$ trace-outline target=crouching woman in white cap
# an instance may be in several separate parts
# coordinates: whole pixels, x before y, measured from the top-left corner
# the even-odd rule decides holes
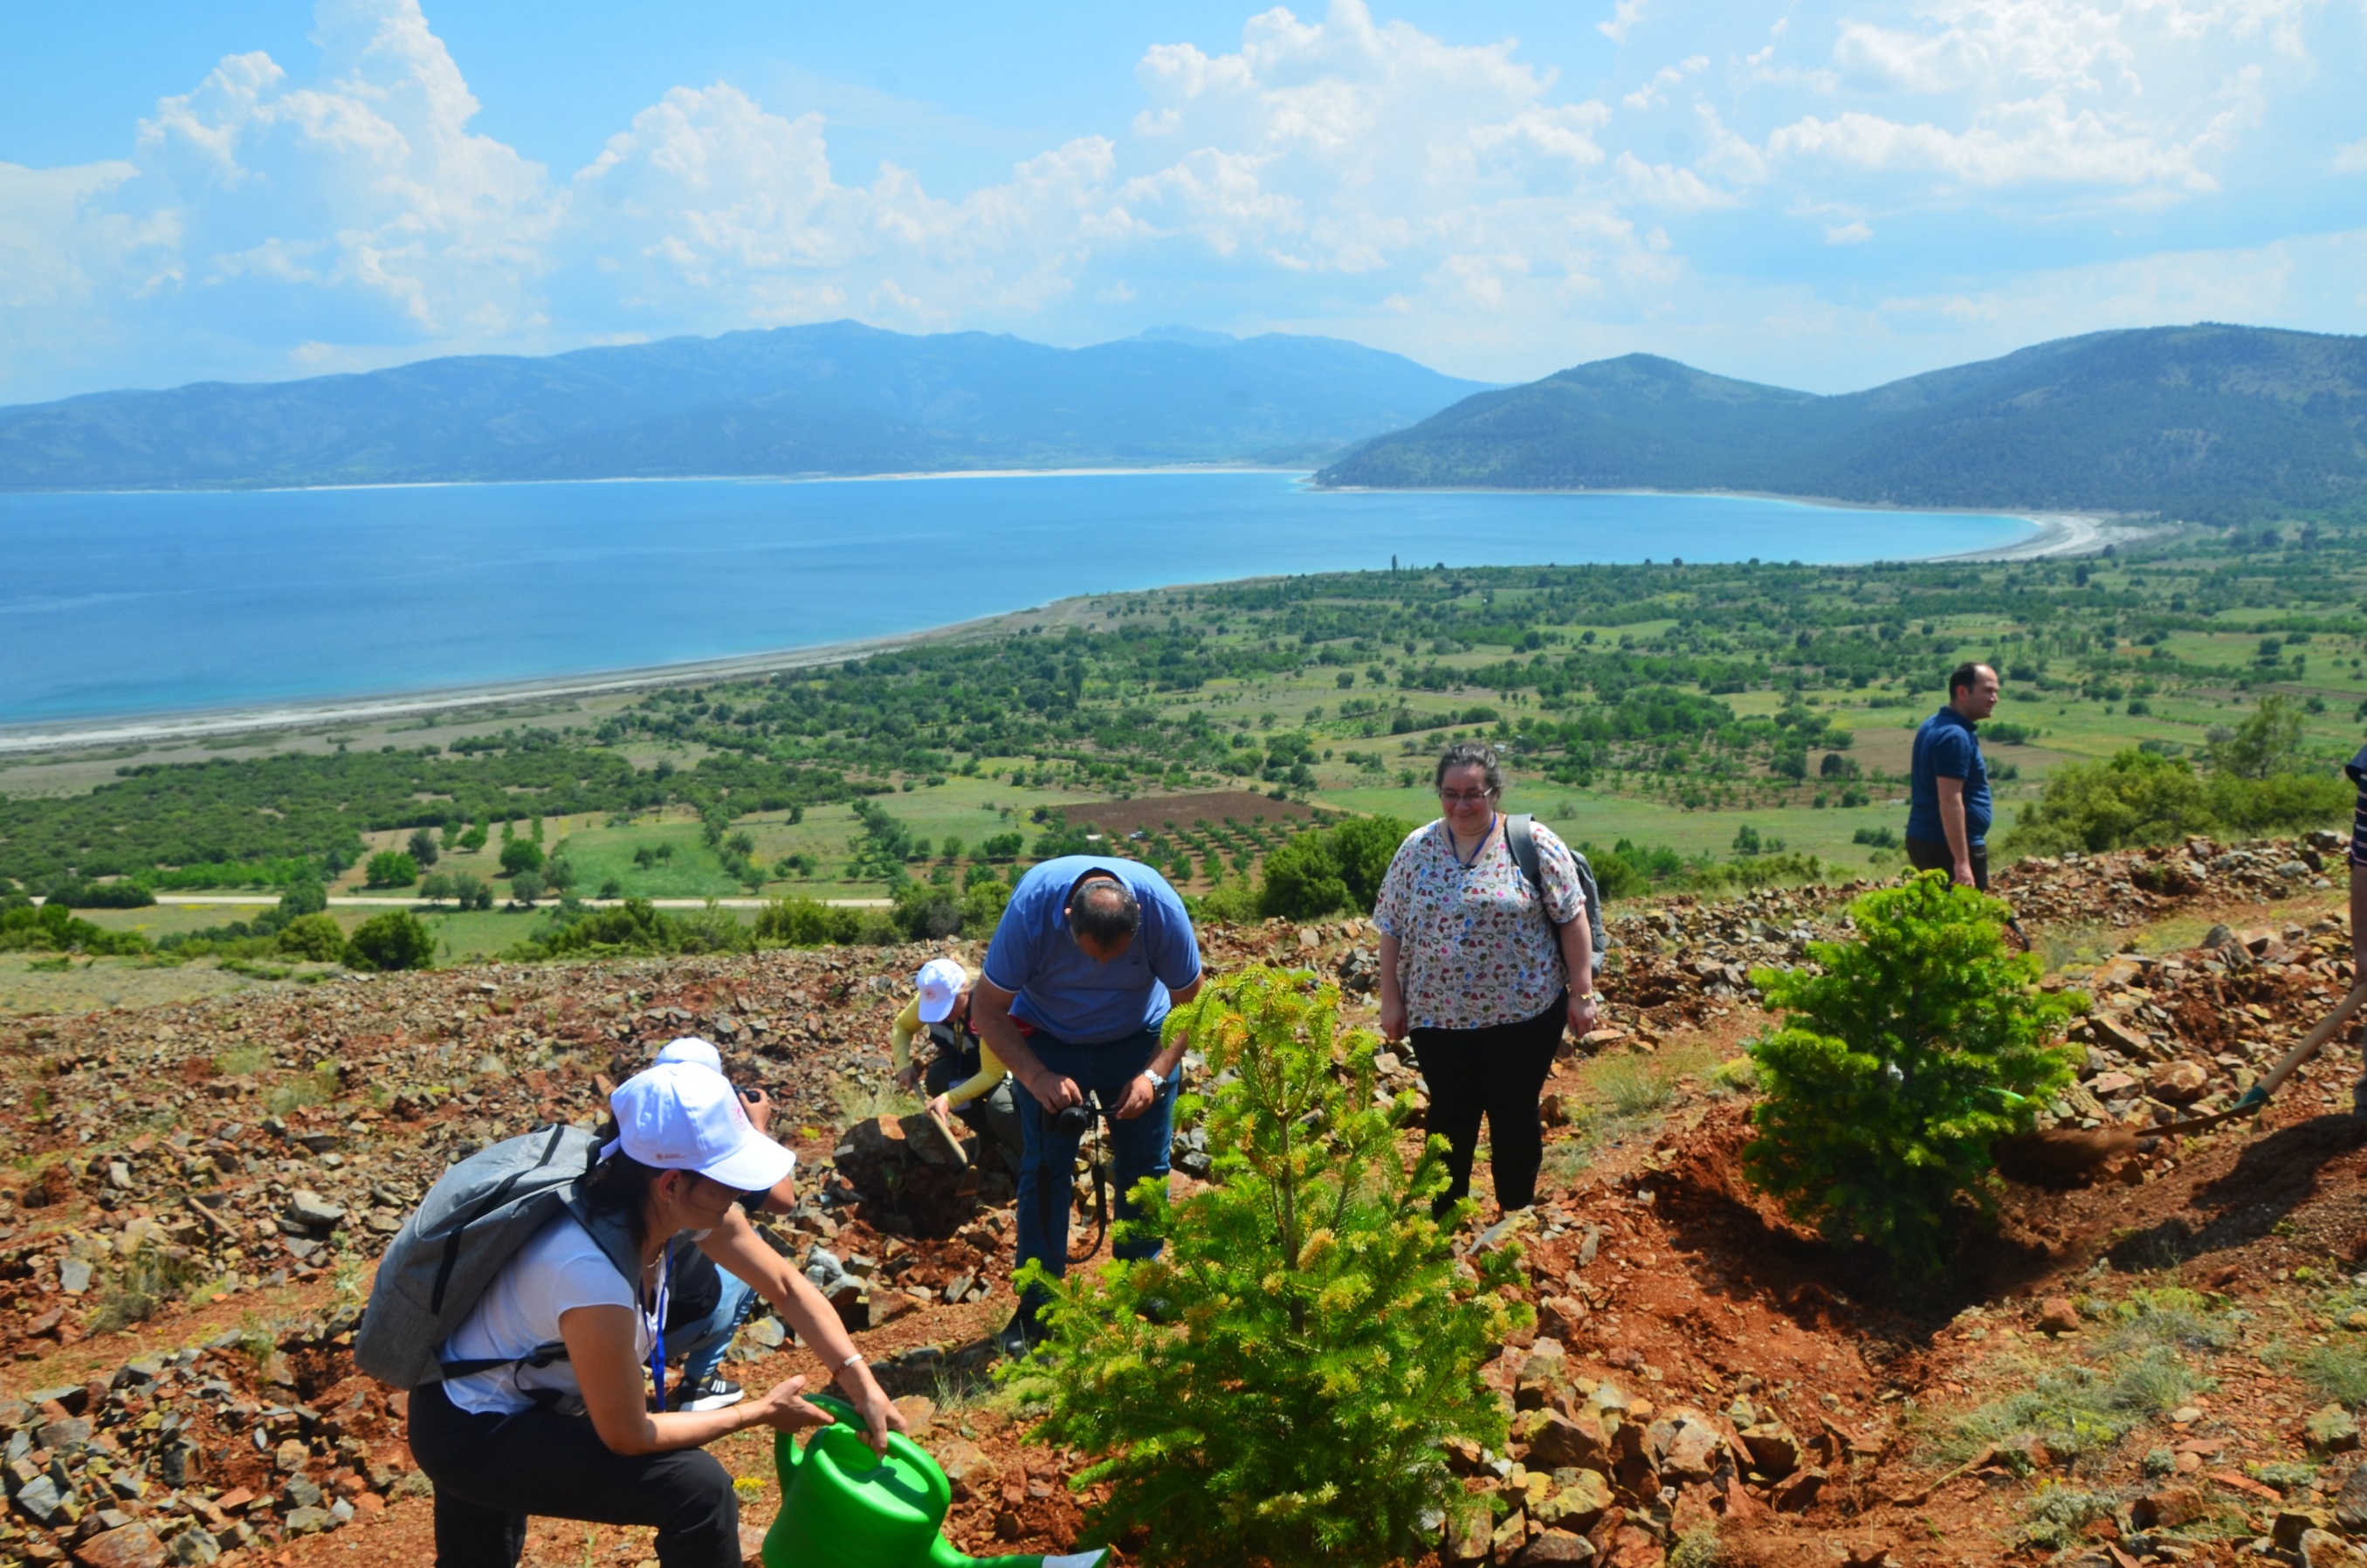
[[[590,1223],[564,1211],[515,1253],[440,1352],[447,1377],[413,1391],[407,1436],[415,1460],[434,1483],[437,1568],[515,1568],[530,1516],[655,1528],[655,1555],[663,1568],[736,1568],[742,1560],[732,1477],[702,1446],[752,1426],[792,1429],[826,1424],[830,1416],[800,1397],[801,1377],[727,1409],[670,1412],[650,1395],[650,1370],[664,1390],[663,1338],[672,1275],[693,1247],[755,1288],[821,1357],[883,1452],[889,1429],[903,1426],[832,1310],[810,1283],[756,1235],[741,1211],[787,1178],[795,1156],[754,1130],[731,1087],[715,1071],[672,1062],[632,1077],[610,1096],[615,1121],[604,1133],[604,1157],[583,1190]]]

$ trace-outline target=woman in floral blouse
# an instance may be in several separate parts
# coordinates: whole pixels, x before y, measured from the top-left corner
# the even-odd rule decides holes
[[[1543,897],[1513,860],[1498,810],[1504,782],[1496,752],[1468,741],[1448,748],[1434,770],[1444,817],[1407,836],[1391,863],[1379,893],[1381,1024],[1388,1040],[1410,1039],[1430,1095],[1428,1128],[1449,1140],[1451,1185],[1436,1205],[1441,1213],[1467,1194],[1482,1117],[1489,1125],[1495,1195],[1507,1213],[1532,1204],[1543,1153],[1539,1097],[1566,1028],[1581,1035],[1595,1027],[1600,998],[1592,986],[1593,950],[1577,867],[1566,845],[1541,824],[1534,826]]]

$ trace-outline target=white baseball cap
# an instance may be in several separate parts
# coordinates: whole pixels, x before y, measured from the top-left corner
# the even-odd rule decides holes
[[[654,1059],[655,1064],[684,1063],[702,1066],[720,1075],[724,1070],[719,1049],[711,1043],[697,1036],[685,1036],[671,1041],[659,1051]]]
[[[653,1168],[687,1170],[744,1193],[769,1190],[790,1174],[796,1164],[794,1154],[754,1130],[736,1092],[719,1073],[685,1060],[657,1065],[624,1081],[609,1096],[620,1135],[601,1152],[604,1157],[619,1151]]]
[[[951,958],[936,958],[923,964],[918,973],[916,983],[919,996],[918,1016],[924,1024],[943,1021],[952,1013],[958,992],[968,983],[968,976],[963,965]]]

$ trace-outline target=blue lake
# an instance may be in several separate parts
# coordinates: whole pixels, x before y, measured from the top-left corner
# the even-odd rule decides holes
[[[1444,562],[1451,565],[1765,559],[1830,563],[1952,554],[2014,544],[2036,531],[2020,517],[1846,510],[1762,499],[1681,495],[1322,492],[1270,471],[938,477],[827,482],[714,480],[484,485],[221,493],[5,494],[0,506],[0,723],[83,718],[435,689],[651,666],[839,642],[976,618],[1077,594],[1263,575]]]

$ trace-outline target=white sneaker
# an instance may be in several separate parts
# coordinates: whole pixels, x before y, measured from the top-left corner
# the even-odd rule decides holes
[[[672,1408],[686,1412],[710,1411],[732,1406],[744,1399],[744,1391],[741,1385],[719,1375],[711,1375],[700,1383],[685,1386],[677,1391]]]

